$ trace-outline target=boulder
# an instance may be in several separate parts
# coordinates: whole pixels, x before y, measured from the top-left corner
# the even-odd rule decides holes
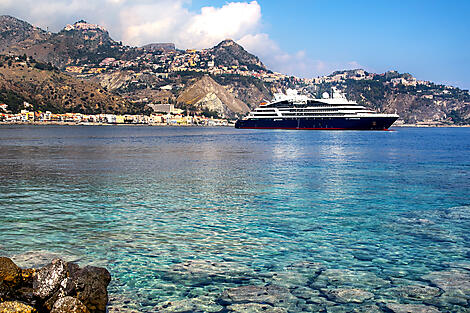
[[[106,306],[108,302],[108,298],[107,287],[111,279],[110,273],[104,268],[91,266],[87,266],[81,269],[76,266],[68,266],[69,276],[64,284],[65,286],[65,292],[67,295],[74,296],[82,302],[88,308],[91,313],[97,313],[106,312]]]
[[[75,298],[68,296],[65,297],[60,299],[56,301],[50,313],[89,313],[89,311],[85,305],[79,300]]]
[[[4,257],[0,257],[0,284],[7,284],[11,286],[15,286],[19,284],[21,281],[21,268],[18,267],[11,259]]]
[[[11,300],[14,289],[20,284],[21,280],[21,270],[13,261],[8,258],[4,257],[0,257],[0,301]]]
[[[59,259],[54,259],[51,264],[47,265],[36,272],[33,278],[33,290],[34,296],[44,300],[52,296],[59,288],[61,284],[66,277],[66,264],[63,260]]]
[[[4,302],[0,303],[0,313],[37,313],[37,311],[32,307],[28,305],[19,302],[13,301],[6,301],[8,302]]]

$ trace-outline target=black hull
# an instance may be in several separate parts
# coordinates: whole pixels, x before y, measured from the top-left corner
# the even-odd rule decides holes
[[[289,119],[258,119],[238,120],[235,125],[235,128],[246,129],[282,129],[327,130],[387,130],[399,117],[372,117],[350,118],[333,118],[311,118]]]

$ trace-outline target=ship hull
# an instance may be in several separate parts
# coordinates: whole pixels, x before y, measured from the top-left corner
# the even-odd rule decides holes
[[[344,118],[326,117],[324,118],[301,118],[297,119],[293,118],[289,119],[256,119],[238,120],[235,125],[235,128],[246,129],[288,129],[311,130],[387,130],[399,117],[372,117]]]

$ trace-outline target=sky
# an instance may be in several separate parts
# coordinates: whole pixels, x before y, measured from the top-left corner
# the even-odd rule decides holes
[[[336,70],[362,68],[371,72],[381,73],[390,70],[410,73],[419,79],[452,85],[470,90],[470,0],[417,0],[399,1],[377,0],[262,0],[250,1],[166,0],[0,0],[0,15],[7,14],[27,21],[44,29],[56,31],[81,19],[106,27],[112,38],[125,44],[138,46],[156,42],[174,42],[180,49],[195,48],[210,48],[225,39],[231,38],[259,57],[273,71],[308,78],[329,74]]]

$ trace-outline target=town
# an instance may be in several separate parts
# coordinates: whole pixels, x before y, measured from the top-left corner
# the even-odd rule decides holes
[[[0,124],[58,124],[71,125],[75,124],[80,125],[111,125],[122,124],[162,126],[233,126],[233,121],[225,119],[216,118],[197,115],[191,115],[183,110],[175,108],[173,104],[164,104],[157,107],[158,112],[147,115],[137,115],[125,114],[121,115],[111,114],[100,114],[64,113],[53,113],[49,111],[44,112],[38,111],[21,110],[21,112],[16,114],[6,113],[0,113]],[[0,104],[0,109],[4,108],[6,104]],[[28,106],[28,102],[23,105]]]

